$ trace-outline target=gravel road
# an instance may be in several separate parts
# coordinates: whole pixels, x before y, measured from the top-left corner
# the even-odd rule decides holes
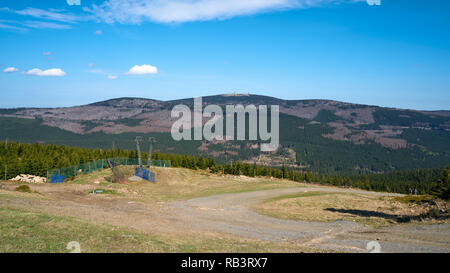
[[[289,188],[219,195],[206,197],[171,203],[167,206],[177,211],[177,217],[187,228],[229,233],[240,236],[262,240],[281,241],[285,240],[297,242],[302,245],[334,251],[368,252],[367,243],[371,241],[379,242],[381,252],[450,252],[450,225],[419,225],[405,224],[375,229],[352,222],[340,221],[330,223],[287,220],[274,218],[258,214],[249,208],[266,199],[282,195],[313,191],[362,193],[380,196],[395,196],[396,194],[381,193],[344,189],[317,187],[304,187],[300,188]]]

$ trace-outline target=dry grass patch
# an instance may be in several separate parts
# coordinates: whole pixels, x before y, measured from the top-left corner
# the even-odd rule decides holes
[[[395,223],[408,222],[412,220],[420,220],[420,216],[428,212],[428,208],[418,204],[401,202],[395,197],[382,197],[370,195],[346,193],[309,192],[299,194],[282,196],[270,199],[258,205],[254,208],[257,212],[274,217],[297,220],[330,222],[340,220],[353,221],[373,226],[383,226]]]

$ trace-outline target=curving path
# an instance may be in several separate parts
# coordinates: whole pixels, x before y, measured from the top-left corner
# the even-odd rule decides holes
[[[287,220],[274,218],[258,214],[250,209],[254,205],[266,199],[282,195],[313,191],[362,193],[380,196],[392,196],[397,194],[370,192],[347,189],[316,187],[303,187],[301,188],[290,188],[218,195],[170,203],[168,207],[177,211],[177,219],[183,223],[187,228],[218,232],[224,232],[250,238],[275,241],[294,241],[300,244],[326,250],[368,252],[366,248],[369,241],[378,240],[382,252],[450,252],[450,225],[398,225],[393,227],[376,229],[367,227],[353,222],[341,221],[330,223]]]

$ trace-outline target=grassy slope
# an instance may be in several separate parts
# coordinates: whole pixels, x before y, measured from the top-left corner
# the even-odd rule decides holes
[[[192,252],[254,252],[271,251],[275,252],[286,251],[299,251],[298,247],[289,244],[279,243],[262,242],[223,235],[219,237],[212,234],[200,234],[194,237],[179,237],[147,234],[124,228],[101,224],[95,224],[91,222],[71,217],[59,216],[46,213],[34,212],[26,210],[4,207],[0,207],[0,253],[10,252],[31,253],[67,253],[72,251],[66,248],[69,242],[75,241],[80,244],[81,252]],[[300,249],[304,251],[312,249]]]
[[[1,201],[13,198],[23,200],[24,205],[30,199],[53,200],[55,195],[48,195],[48,186],[54,194],[55,191],[67,194],[79,187],[98,188],[117,191],[117,194],[111,194],[108,198],[124,198],[152,204],[163,201],[171,201],[223,193],[229,193],[285,187],[299,186],[298,183],[288,182],[275,179],[253,179],[242,177],[207,176],[204,172],[184,169],[166,168],[153,168],[157,175],[157,184],[145,182],[135,182],[124,185],[107,183],[108,178],[111,173],[109,169],[79,176],[74,180],[66,184],[44,185],[47,189],[42,191],[40,185],[31,185],[34,193],[27,193],[5,190],[0,190],[0,215],[0,252],[70,252],[66,248],[68,242],[75,241],[80,242],[82,252],[267,252],[318,251],[288,243],[276,243],[245,239],[229,235],[209,233],[193,234],[147,234],[132,229],[97,223],[93,221],[58,215],[28,207],[13,208]],[[132,175],[132,167],[127,167],[124,171],[128,175]]]

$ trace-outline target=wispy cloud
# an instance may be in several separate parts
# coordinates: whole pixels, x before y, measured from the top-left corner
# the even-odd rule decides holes
[[[40,19],[47,20],[62,22],[67,23],[73,23],[86,20],[85,17],[76,15],[71,13],[69,13],[64,10],[51,9],[47,10],[35,8],[30,7],[22,10],[15,10],[7,8],[3,9],[11,13],[20,14],[18,15],[28,16]]]
[[[0,29],[4,29],[18,31],[24,31],[27,29],[19,27],[6,24],[2,23],[0,23]]]
[[[113,74],[116,74],[114,73],[110,73],[105,71],[101,69],[91,69],[87,71],[89,73],[101,75],[106,75],[106,78],[110,80],[113,80],[118,78],[118,76]],[[89,64],[90,67],[92,67],[95,65],[93,64]]]
[[[18,24],[20,24],[26,27],[38,29],[70,29],[73,27],[72,26],[64,24],[56,23],[52,22],[38,21],[25,21],[23,22],[18,22]]]
[[[52,22],[42,21],[28,20],[24,21],[4,20],[0,20],[0,28],[7,29],[14,31],[26,31],[30,29],[30,28],[37,29],[69,29],[73,27],[70,25]]]
[[[150,21],[162,23],[179,23],[193,21],[200,21],[218,19],[224,19],[242,15],[246,15],[279,10],[297,9],[306,8],[335,3],[341,3],[360,2],[366,0],[244,0],[168,0],[164,1],[158,0],[108,0],[99,5],[93,4],[91,8],[84,7],[84,10],[93,14],[99,19],[108,23],[115,23],[113,22],[137,24],[146,21]]]
[[[29,7],[29,8],[18,10],[7,8],[0,8],[0,12],[7,12],[18,15],[22,16],[29,20],[11,20],[0,22],[0,28],[5,28],[18,31],[19,30],[27,30],[31,28],[46,29],[68,29],[72,28],[72,25],[80,22],[92,20],[95,18],[89,14],[83,14],[79,15],[68,12],[66,10],[50,9],[47,10]]]
[[[89,73],[96,74],[107,75],[105,74],[109,74],[101,69],[91,69],[87,71]],[[90,65],[88,66],[93,67],[93,64],[92,66]]]
[[[17,22],[16,22],[12,20],[0,20],[0,29],[4,29],[14,31],[25,31],[28,29],[17,25]]]

